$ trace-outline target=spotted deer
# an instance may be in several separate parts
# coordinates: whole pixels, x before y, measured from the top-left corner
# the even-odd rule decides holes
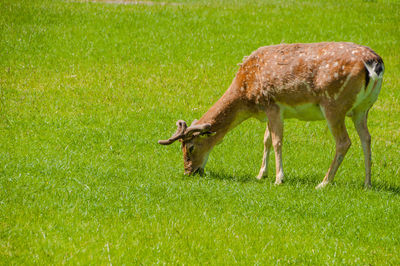
[[[352,43],[338,42],[325,42],[327,43],[287,44],[261,47],[245,58],[229,88],[217,102],[198,120],[188,127],[185,121],[179,120],[177,124],[178,130],[167,140],[159,140],[160,145],[168,145],[179,139],[182,145],[185,174],[203,173],[210,152],[215,145],[221,142],[223,138],[229,131],[248,118],[253,117],[268,123],[264,138],[264,149],[261,170],[256,178],[260,179],[267,176],[268,161],[271,145],[273,145],[275,153],[276,173],[275,184],[281,184],[284,180],[282,160],[283,120],[287,118],[295,118],[306,121],[321,120],[325,119],[334,138],[336,146],[336,154],[322,182],[315,188],[322,188],[332,181],[351,144],[345,125],[345,116],[351,117],[361,141],[365,163],[365,187],[371,186],[371,138],[367,126],[368,111],[376,101],[381,88],[384,66],[382,59],[370,48]]]

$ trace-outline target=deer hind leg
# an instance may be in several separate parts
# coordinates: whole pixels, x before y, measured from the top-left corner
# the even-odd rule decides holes
[[[339,118],[334,119],[330,119],[329,116],[325,115],[330,129],[333,136],[335,140],[336,146],[336,153],[334,158],[323,180],[316,188],[317,189],[324,187],[329,183],[333,181],[335,175],[347,152],[351,145],[351,142],[346,129],[345,122],[345,117],[344,115]],[[331,113],[335,116],[334,112]]]
[[[257,179],[262,179],[263,177],[267,177],[268,173],[268,165],[270,150],[270,149],[272,145],[271,136],[267,123],[267,125],[264,137],[264,150],[263,155],[262,164],[261,168],[257,177]]]
[[[368,130],[367,123],[368,111],[363,111],[365,112],[355,112],[352,117],[356,130],[360,138],[360,139],[362,146],[364,155],[365,169],[365,182],[364,184],[366,188],[371,187],[371,138],[370,134]]]
[[[282,152],[283,130],[283,120],[280,111],[279,107],[275,106],[275,107],[270,109],[267,113],[268,119],[268,128],[271,134],[273,147],[275,152],[276,173],[276,177],[275,184],[278,185],[284,182],[284,178],[282,158]]]

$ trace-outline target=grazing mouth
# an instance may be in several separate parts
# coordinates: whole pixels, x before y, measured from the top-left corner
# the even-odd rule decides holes
[[[197,170],[191,171],[185,171],[185,175],[191,176],[189,175],[194,175],[199,174],[197,175],[203,176],[204,174],[204,168],[198,167],[200,168],[195,169]]]

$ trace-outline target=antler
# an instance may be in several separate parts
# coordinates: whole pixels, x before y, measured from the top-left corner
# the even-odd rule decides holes
[[[176,124],[178,128],[176,132],[167,140],[159,140],[158,143],[162,145],[167,145],[171,144],[176,141],[176,140],[193,136],[195,133],[199,133],[200,136],[200,134],[208,132],[211,126],[210,124],[206,124],[196,125],[194,124],[198,121],[194,121],[190,127],[187,127],[187,126],[186,122],[182,120],[178,120]]]
[[[178,127],[176,132],[167,140],[159,140],[158,143],[162,145],[168,145],[179,139],[183,138],[185,136],[185,132],[187,128],[186,122],[182,120],[178,120],[176,124],[177,126]]]
[[[186,130],[184,135],[186,136],[190,136],[197,132],[203,133],[204,132],[208,131],[210,129],[211,125],[209,124],[194,125],[194,123],[192,123],[192,125],[188,128]]]

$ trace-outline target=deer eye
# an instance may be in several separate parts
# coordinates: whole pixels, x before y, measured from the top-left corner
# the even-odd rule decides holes
[[[194,147],[195,146],[190,146],[188,149],[189,153],[193,153]]]

